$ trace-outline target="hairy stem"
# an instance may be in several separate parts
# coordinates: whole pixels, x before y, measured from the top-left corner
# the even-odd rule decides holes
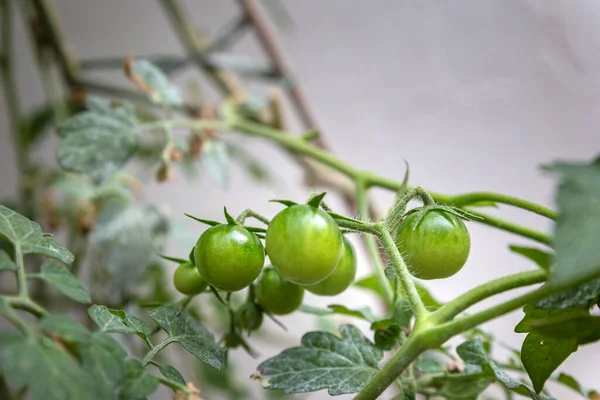
[[[15,259],[17,266],[16,275],[17,273],[17,285],[19,297],[26,299],[29,299],[29,295],[28,291],[27,282],[24,264],[24,260],[21,248],[19,244],[15,244],[14,247],[15,255]]]
[[[145,366],[162,350],[171,343],[175,342],[176,340],[175,338],[171,337],[169,337],[152,348],[146,355],[142,361],[143,366]]]
[[[402,346],[371,380],[354,398],[354,400],[370,400],[377,399],[395,380],[402,372],[406,370],[413,361],[423,352],[427,349],[419,339],[419,335],[413,334],[408,339]]]
[[[269,219],[250,209],[246,209],[238,216],[237,221],[237,222],[242,225],[244,224],[246,219],[251,217],[265,224],[265,225],[269,225],[270,224],[270,220]]]
[[[329,153],[314,146],[296,137],[286,135],[282,131],[257,123],[238,118],[228,121],[231,129],[239,131],[249,135],[265,138],[278,144],[293,152],[308,156],[342,173],[355,181],[361,180],[366,188],[376,186],[396,191],[401,187],[401,182],[399,182],[378,176],[368,171],[359,170],[353,166],[338,159]],[[505,220],[475,211],[469,208],[464,209],[482,218],[479,222],[485,224],[535,240],[541,243],[549,244],[553,241],[551,235]],[[444,203],[447,195],[438,194],[428,191],[432,198],[440,203]]]
[[[48,312],[38,304],[31,299],[25,298],[18,296],[4,296],[3,298],[12,308],[22,310],[28,312],[33,315],[39,318],[45,316]]]
[[[547,275],[545,271],[539,269],[530,271],[522,272],[507,276],[502,277],[488,282],[474,288],[457,297],[453,300],[445,304],[431,315],[438,322],[445,322],[450,320],[463,311],[475,304],[483,300],[503,292],[517,288],[532,285],[546,281]]]
[[[14,310],[14,309],[10,307],[6,307],[5,309],[1,310],[0,316],[2,316],[8,321],[14,325],[19,330],[26,335],[30,335],[31,331],[30,327],[20,317]]]
[[[369,254],[373,264],[374,272],[383,295],[384,300],[388,306],[391,306],[394,299],[394,295],[390,283],[385,274],[380,254],[378,250],[376,241],[374,237],[370,235],[365,235],[365,243]],[[358,180],[356,182],[356,193],[358,210],[361,218],[369,218],[369,208],[365,186],[362,181]]]
[[[387,227],[382,223],[377,223],[378,232],[378,236],[383,246],[399,276],[399,278],[407,296],[407,299],[411,305],[417,320],[417,322],[427,317],[429,313],[424,305],[415,285],[412,276],[409,271],[408,268],[395,244],[393,239]]]

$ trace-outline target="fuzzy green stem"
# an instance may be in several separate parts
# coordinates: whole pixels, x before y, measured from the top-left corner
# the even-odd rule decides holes
[[[3,298],[8,304],[10,306],[15,309],[19,309],[28,312],[33,315],[39,318],[45,316],[47,313],[47,311],[34,301],[30,299],[19,296],[4,296]]]
[[[525,210],[529,211],[553,220],[556,220],[558,213],[555,211],[548,208],[532,202],[518,198],[498,193],[488,192],[473,192],[455,195],[437,195],[437,200],[446,204],[458,207],[462,207],[474,204],[480,202],[484,202],[489,201],[513,206]]]
[[[354,400],[370,400],[377,399],[395,380],[419,355],[428,348],[420,341],[419,335],[413,334],[408,339],[402,346],[372,379],[366,385],[354,398]]]
[[[445,304],[430,316],[438,322],[445,322],[450,320],[463,311],[477,303],[483,300],[503,292],[517,288],[532,285],[546,281],[547,275],[545,271],[540,269],[530,271],[522,272],[496,279],[476,287],[455,298],[455,299]]]
[[[177,338],[171,337],[170,337],[153,347],[146,355],[142,361],[143,366],[145,366],[162,350],[171,343],[175,342]]]
[[[344,174],[355,181],[360,180],[366,189],[372,186],[376,186],[396,191],[400,189],[401,182],[381,177],[368,171],[360,170],[338,159],[329,153],[314,146],[296,137],[290,136],[279,130],[257,123],[239,118],[235,118],[231,121],[227,121],[231,130],[236,130],[252,136],[262,137],[280,145],[295,153],[303,154]],[[465,209],[471,213],[484,218],[480,222],[546,244],[550,244],[552,240],[551,235],[508,221],[472,210]],[[445,200],[450,196],[428,191],[432,198],[439,203],[445,204]],[[534,203],[513,201],[513,205],[521,204],[528,207]],[[497,201],[503,200],[509,201],[505,198],[497,197]]]
[[[270,224],[270,220],[269,219],[250,209],[246,209],[240,214],[236,220],[239,224],[243,225],[244,224],[246,219],[249,218],[253,218],[265,224],[265,225],[269,225]]]
[[[13,308],[9,307],[5,308],[0,315],[4,317],[8,321],[11,323],[23,333],[27,335],[31,335],[31,330],[27,323],[21,319],[19,315],[15,312]]]
[[[365,243],[370,257],[373,263],[374,271],[376,278],[382,292],[384,300],[388,306],[392,305],[394,300],[394,295],[390,283],[385,274],[383,266],[375,238],[368,234],[365,238]],[[366,188],[364,184],[361,180],[356,180],[356,192],[357,206],[360,217],[368,220],[369,216],[369,206],[367,196]]]
[[[15,244],[14,247],[15,256],[15,260],[17,265],[16,276],[17,274],[17,285],[19,297],[26,299],[29,299],[29,296],[27,284],[27,279],[24,264],[24,260],[21,248],[19,244]]]
[[[417,322],[427,317],[429,313],[426,308],[418,292],[408,268],[401,255],[387,227],[382,223],[377,223],[378,232],[378,236],[385,251],[388,255],[398,275],[407,297],[407,299],[411,305],[417,320]]]
[[[182,128],[189,128],[195,130],[205,129],[226,130],[230,130],[229,126],[221,121],[205,120],[177,119],[171,119],[167,120],[163,120],[150,122],[138,125],[136,129],[140,132],[143,131],[148,131],[152,130],[165,129],[166,125],[169,129]]]
[[[416,197],[420,197],[423,202],[424,206],[434,205],[436,203],[426,190],[421,187],[416,187],[410,191],[403,197],[399,198],[390,210],[384,220],[386,225],[392,229],[394,228],[401,219],[405,212],[407,206],[410,201]]]

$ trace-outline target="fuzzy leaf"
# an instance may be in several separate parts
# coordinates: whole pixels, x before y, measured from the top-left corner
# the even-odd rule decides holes
[[[125,361],[124,368],[124,374],[122,382],[121,381],[120,399],[127,400],[133,400],[142,399],[152,394],[158,385],[158,379],[146,370],[138,360],[134,359],[129,359]]]
[[[153,102],[169,106],[176,106],[182,104],[183,100],[177,87],[171,84],[163,72],[155,65],[147,60],[139,59],[131,62],[131,68],[129,72],[129,78],[148,95]]]
[[[54,287],[65,295],[80,303],[87,304],[91,303],[91,298],[84,285],[72,274],[63,266],[51,262],[47,262],[42,265],[39,277],[46,282]]]
[[[88,310],[89,315],[102,332],[108,332],[130,334],[138,332],[135,328],[126,323],[126,316],[124,311],[112,309],[102,305],[92,305]]]
[[[0,271],[3,270],[16,270],[17,268],[16,264],[14,262],[8,254],[4,250],[0,249]]]
[[[535,308],[548,309],[564,309],[579,306],[588,307],[600,297],[600,279],[596,279],[591,281],[556,294],[535,303]]]
[[[550,268],[551,276],[550,282],[567,285],[571,282],[598,275],[600,271],[600,248],[597,244],[597,239],[600,235],[600,165],[596,163],[588,164],[578,163],[556,163],[546,168],[549,170],[560,175],[560,182],[557,192],[557,201],[559,212],[559,216],[556,223],[554,244],[556,251],[556,263]]]
[[[20,246],[21,250],[24,254],[40,254],[63,262],[67,264],[72,263],[74,257],[70,252],[51,237],[42,233],[40,225],[4,206],[0,205],[0,237],[3,237],[15,246]]]
[[[457,348],[457,352],[461,358],[467,363],[481,367],[483,373],[494,377],[505,386],[509,389],[526,396],[530,396],[534,400],[544,400],[548,398],[542,394],[538,395],[533,389],[522,383],[512,378],[496,365],[495,362],[488,357],[484,350],[481,340],[477,339],[460,344]]]
[[[11,391],[15,392],[28,387],[33,399],[55,400],[74,399],[80,399],[101,400],[105,398],[101,385],[97,384],[94,377],[89,374],[79,365],[77,361],[50,339],[43,336],[36,336],[26,337],[14,332],[0,333],[0,366]]]
[[[185,380],[179,371],[175,368],[169,365],[167,365],[155,364],[163,376],[170,380],[178,383],[184,386],[186,385],[186,381]]]
[[[199,322],[190,315],[186,310],[174,305],[168,305],[148,311],[149,316],[168,333],[170,341],[178,342],[187,350],[201,361],[217,369],[221,368],[225,361],[225,350],[216,344],[214,340],[214,336]]]
[[[62,138],[58,152],[58,163],[65,169],[90,175],[97,183],[113,175],[126,163],[136,150],[138,138],[134,128],[136,123],[133,117],[109,106],[101,106],[99,102],[92,110],[79,113],[65,121],[58,130]]]
[[[253,377],[260,382],[262,386],[268,389],[283,389],[286,394],[317,391],[327,388],[330,395],[337,395],[358,392],[374,375],[378,370],[378,364],[383,356],[383,352],[366,339],[357,328],[351,325],[341,325],[340,330],[341,337],[324,332],[311,332],[304,335],[301,342],[301,346],[285,350],[278,355],[261,363]]]
[[[415,364],[415,368],[424,373],[440,373],[444,372],[444,368],[437,359],[423,357],[419,358]]]
[[[211,179],[223,188],[227,188],[229,184],[229,159],[226,145],[222,142],[214,140],[211,140],[204,143],[202,150],[201,160],[203,168],[204,168]]]

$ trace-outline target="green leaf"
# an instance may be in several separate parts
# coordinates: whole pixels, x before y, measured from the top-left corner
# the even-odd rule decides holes
[[[515,332],[521,333],[528,332],[535,332],[545,336],[560,339],[575,339],[578,344],[586,344],[600,339],[600,317],[594,317],[589,314],[589,310],[585,308],[554,309],[550,310],[538,309],[530,305],[524,307],[525,316],[521,322],[515,327]]]
[[[364,385],[370,381],[378,370],[378,364],[383,356],[383,352],[366,339],[357,328],[351,325],[341,325],[340,330],[341,338],[326,332],[310,332],[304,335],[301,342],[301,346],[285,350],[278,355],[261,363],[253,377],[260,382],[262,386],[268,389],[283,389],[286,394],[309,392],[327,389],[330,395],[336,395],[359,392]]]
[[[553,260],[553,255],[546,251],[535,248],[523,246],[513,245],[509,245],[509,249],[513,252],[521,255],[529,259],[537,264],[538,266],[546,271],[548,271]]]
[[[429,374],[441,373],[445,370],[443,365],[437,360],[432,358],[426,357],[420,357],[415,363],[415,368],[424,373]]]
[[[131,69],[132,80],[140,87],[144,90],[151,100],[156,103],[168,106],[176,106],[181,105],[183,101],[178,88],[171,84],[163,72],[155,65],[147,60],[139,59],[132,62]]]
[[[476,400],[480,398],[479,395],[491,385],[494,379],[491,377],[481,373],[471,373],[467,374],[453,374],[442,377],[435,377],[433,380],[436,386],[437,390],[444,399],[451,400]]]
[[[93,260],[107,269],[111,276],[111,288],[117,296],[121,293],[127,294],[133,292],[136,286],[134,283],[139,281],[155,256],[157,249],[164,241],[169,228],[169,222],[165,215],[155,206],[143,206],[133,205],[126,207],[112,204],[104,208],[98,216],[95,228],[90,236],[90,240],[96,253]]]
[[[158,379],[146,370],[138,360],[134,359],[127,359],[124,365],[124,375],[122,383],[121,381],[120,399],[127,400],[133,400],[142,399],[152,394],[158,385]]]
[[[87,304],[91,302],[90,296],[83,284],[63,266],[50,262],[45,262],[41,267],[41,271],[39,278],[51,285],[65,295],[80,303]]]
[[[90,334],[86,341],[78,343],[79,347],[80,355],[84,369],[90,373],[102,385],[103,389],[113,394],[117,394],[120,390],[120,386],[123,379],[124,372],[124,365],[127,354],[125,350],[113,339],[103,332],[95,332]]]
[[[186,382],[180,372],[175,368],[169,365],[164,365],[153,363],[159,370],[164,377],[181,385],[186,386]]]
[[[565,361],[567,357],[578,349],[577,339],[570,338],[560,339],[532,332],[528,334],[523,343],[521,354],[521,359],[526,370],[533,384],[535,390],[539,393],[543,388],[546,381],[557,368]]]
[[[571,282],[597,275],[600,270],[600,248],[597,244],[597,239],[600,235],[600,210],[598,206],[600,199],[600,166],[596,164],[572,163],[555,163],[545,169],[560,175],[560,183],[556,194],[559,214],[556,224],[554,244],[556,251],[556,262],[550,269],[551,274],[550,283],[567,285]]]
[[[102,386],[95,383],[95,378],[88,374],[75,359],[71,357],[54,342],[48,338],[41,336],[34,336],[26,337],[14,332],[0,333],[0,366],[11,391],[15,392],[28,387],[33,398],[48,400],[81,399],[104,400]]]
[[[108,332],[130,334],[136,333],[136,329],[125,323],[126,316],[124,311],[112,309],[102,305],[93,305],[88,309],[88,313],[91,318],[96,324],[102,332]]]
[[[397,279],[398,279],[398,274],[395,268],[393,267],[386,267],[384,271],[385,275],[387,279],[393,281]]]
[[[597,301],[600,296],[600,279],[597,279],[558,293],[535,303],[535,308],[548,309],[562,309],[580,306],[587,308]]]
[[[44,317],[40,322],[42,328],[45,332],[59,335],[63,339],[68,342],[82,342],[86,341],[90,334],[89,330],[77,322],[65,315],[50,314]]]
[[[116,111],[101,113],[96,110],[79,113],[68,119],[58,130],[62,138],[58,150],[58,162],[64,169],[89,175],[98,183],[117,173],[136,151],[138,138],[135,128],[136,122],[125,117]]]
[[[319,316],[335,314],[350,316],[365,320],[365,321],[372,322],[376,319],[372,311],[369,307],[365,307],[358,309],[350,309],[343,305],[337,305],[337,304],[326,306],[329,308],[321,308],[307,305],[303,304],[300,309],[302,312]]]
[[[0,271],[3,270],[16,270],[17,268],[16,264],[14,262],[11,258],[9,254],[4,251],[4,250],[0,249]]]
[[[547,398],[543,395],[539,395],[531,388],[507,375],[504,371],[497,366],[494,361],[487,356],[484,350],[481,340],[477,339],[460,344],[457,348],[457,354],[467,363],[481,367],[484,374],[493,376],[506,387],[522,395],[528,395],[535,400],[542,400]]]
[[[188,351],[195,356],[201,361],[217,369],[221,368],[225,361],[225,350],[216,344],[213,335],[199,322],[192,317],[186,310],[174,305],[168,305],[148,311],[149,316],[168,333],[170,341],[178,342]]]
[[[40,225],[4,206],[0,205],[0,236],[5,238],[14,245],[20,247],[23,254],[40,254],[63,262],[67,264],[72,263],[74,256],[70,252],[51,237],[42,233]]]
[[[229,184],[229,157],[227,152],[227,148],[224,143],[216,140],[210,140],[205,142],[202,148],[201,161],[203,167],[211,179],[216,183],[223,188],[227,188]]]

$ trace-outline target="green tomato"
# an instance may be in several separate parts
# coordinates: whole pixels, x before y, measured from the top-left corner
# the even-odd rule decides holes
[[[238,291],[250,285],[259,275],[263,267],[265,256],[263,247],[258,237],[241,226],[221,224],[212,227],[203,233],[198,239],[194,252],[196,265],[201,277],[213,287],[230,292]]]
[[[417,278],[426,280],[447,278],[457,273],[466,263],[470,250],[470,235],[462,219],[444,210],[433,208],[420,208],[408,213],[399,224],[395,233],[395,243],[408,264],[411,274]]]
[[[305,286],[305,289],[315,294],[323,296],[334,296],[339,294],[346,290],[353,282],[356,274],[357,268],[356,260],[354,250],[349,241],[344,236],[343,243],[344,249],[343,254],[337,266],[332,274],[328,276],[325,280],[315,285],[309,286]]]
[[[306,205],[293,205],[283,210],[274,217],[266,232],[266,247],[269,258],[274,268],[281,274],[284,279],[299,285],[314,285],[324,280],[334,271],[341,257],[343,248],[342,235],[338,226],[331,216],[321,209]]]
[[[257,301],[264,310],[272,314],[279,315],[289,314],[299,308],[302,302],[304,294],[304,289],[300,286],[287,281],[273,268],[268,267],[264,270],[255,287],[255,293]]]
[[[182,263],[177,268],[173,276],[174,287],[181,293],[190,296],[196,295],[206,290],[208,286],[207,282],[201,277],[196,267],[190,263]]]
[[[245,330],[252,331],[259,329],[262,324],[263,320],[263,314],[261,310],[254,304],[250,303],[246,303],[238,310],[238,314],[240,321],[241,325]]]

